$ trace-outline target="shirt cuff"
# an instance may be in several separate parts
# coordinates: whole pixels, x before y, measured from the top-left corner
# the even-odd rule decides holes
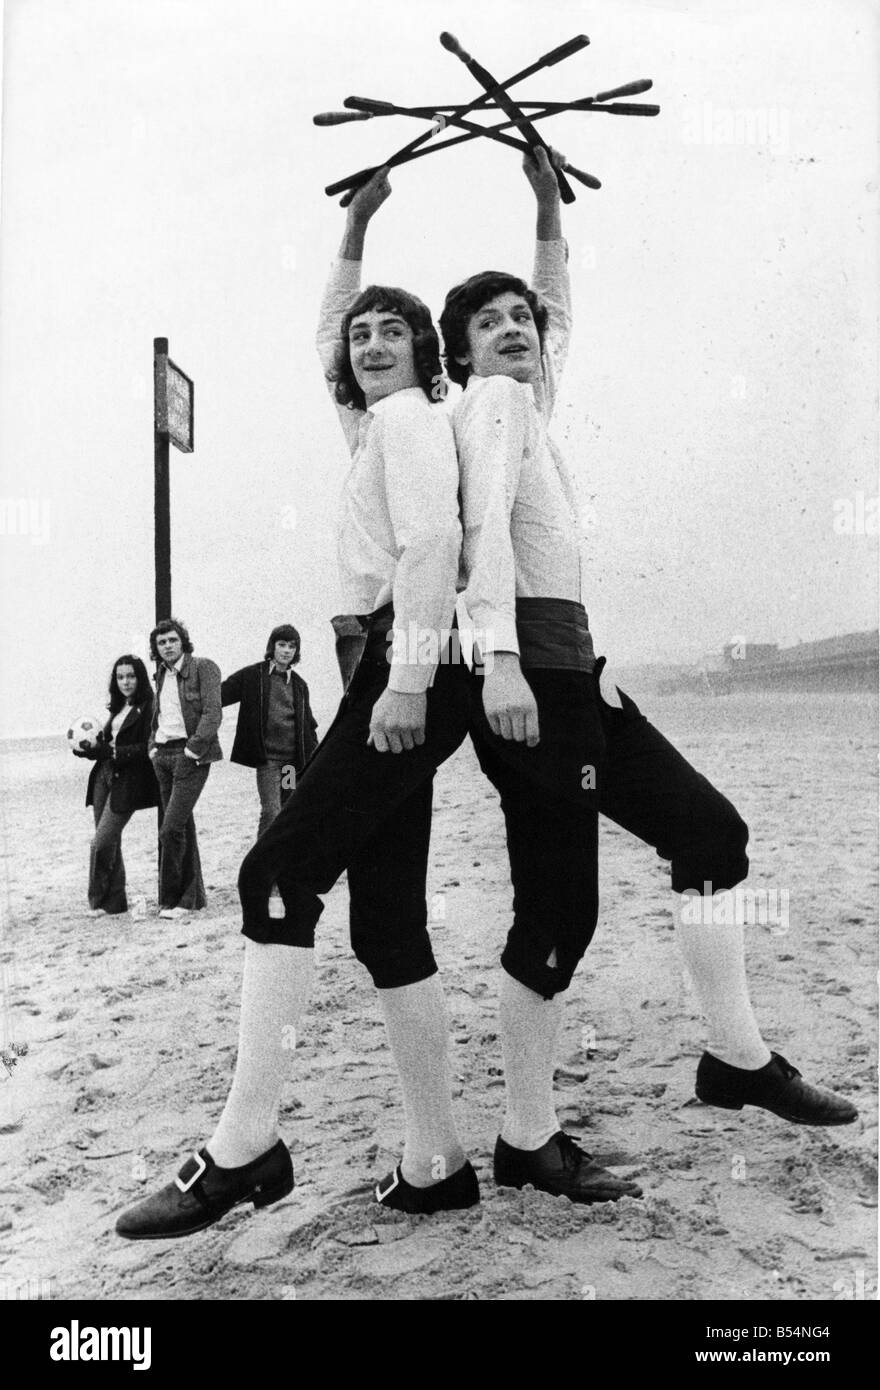
[[[388,689],[396,693],[409,694],[424,694],[433,682],[436,666],[432,664],[405,662],[398,663],[392,662],[388,682]]]
[[[474,644],[484,658],[498,652],[509,652],[519,655],[520,650],[517,633],[515,617],[503,612],[489,612],[484,623],[480,625],[474,620],[473,634]]]

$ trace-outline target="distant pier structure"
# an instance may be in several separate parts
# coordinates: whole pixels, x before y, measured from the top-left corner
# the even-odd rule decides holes
[[[687,692],[721,695],[743,690],[818,692],[827,691],[877,690],[880,673],[880,631],[871,630],[802,643],[782,649],[776,643],[751,643],[739,639],[725,645],[721,658],[708,659],[697,667],[680,671],[658,684],[658,694],[671,694]]]

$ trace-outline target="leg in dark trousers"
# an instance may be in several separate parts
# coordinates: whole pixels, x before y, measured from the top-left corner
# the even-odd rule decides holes
[[[605,772],[605,742],[591,676],[582,672],[541,669],[524,671],[538,705],[540,741],[534,749],[492,733],[482,707],[482,678],[473,678],[471,737],[482,769],[499,793],[505,820],[514,896],[514,922],[501,960],[506,972],[546,1000],[565,990],[593,934],[598,916],[598,798]]]
[[[283,791],[284,769],[289,765],[275,760],[271,760],[256,769],[256,780],[261,809],[258,826],[258,838],[268,827],[276,817],[284,801],[291,793]]]
[[[607,752],[606,772],[599,788],[599,809],[602,814],[655,849],[659,857],[671,862],[672,887],[677,893],[693,890],[702,894],[707,882],[716,891],[733,887],[748,875],[747,827],[732,804],[653,727],[631,699],[619,690],[623,708],[610,707],[602,698],[599,686],[600,662],[594,675]]]
[[[121,840],[122,832],[133,812],[122,813],[114,812],[109,804],[112,785],[112,763],[106,760],[99,768],[95,781],[93,797],[93,808],[96,828],[90,851],[90,864],[88,898],[90,909],[102,909],[111,914],[125,913],[127,909],[125,868],[122,853]]]
[[[412,983],[410,964],[414,948],[426,963],[426,976],[434,971],[427,921],[426,884],[432,815],[433,775],[426,780],[384,820],[379,830],[367,840],[348,866],[351,944],[355,955],[370,973],[378,987],[388,989]]]
[[[296,792],[244,859],[239,878],[244,934],[258,941],[307,946],[313,943],[314,927],[323,909],[318,895],[327,892],[408,797],[432,781],[436,768],[459,747],[467,731],[468,673],[460,664],[441,665],[427,694],[427,718],[424,744],[400,753],[380,752],[367,744],[372,709],[387,683],[389,666],[384,656],[378,659],[364,659],[329,731],[298,780]],[[423,912],[424,878],[421,887],[422,908],[414,918],[412,890],[402,890],[403,874],[412,870],[401,860],[396,864],[397,892],[389,895],[391,914],[385,931],[408,934],[412,941],[404,969],[407,984],[433,972],[415,918]],[[271,888],[277,882],[285,908],[284,918],[269,918],[268,905]],[[423,855],[419,853],[417,869],[422,874]]]
[[[174,908],[199,909],[205,906],[206,898],[202,876],[195,824],[192,811],[205,785],[210,769],[210,765],[199,765],[180,749],[163,751],[160,744],[154,763],[162,804],[163,815],[159,833],[160,851],[160,881],[159,898],[160,908]]]

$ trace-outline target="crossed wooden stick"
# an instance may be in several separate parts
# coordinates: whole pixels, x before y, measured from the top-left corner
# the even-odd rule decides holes
[[[403,115],[432,120],[432,127],[385,160],[383,164],[391,168],[484,136],[523,152],[538,146],[549,149],[533,123],[564,111],[602,111],[612,115],[656,116],[660,109],[658,105],[619,102],[614,99],[644,93],[653,87],[651,79],[641,79],[593,96],[569,102],[515,102],[507,90],[542,69],[551,67],[589,45],[589,37],[580,34],[501,83],[471,57],[451,34],[442,33],[439,42],[466,65],[484,90],[470,104],[405,107],[382,101],[350,96],[343,101],[346,110],[320,113],[313,118],[315,125],[326,126],[390,115]],[[345,193],[340,205],[347,206],[356,192],[382,165],[360,170],[325,187],[328,196]],[[563,202],[570,203],[576,199],[566,174],[592,189],[601,188],[599,180],[567,163],[555,172]],[[501,111],[508,118],[496,126],[486,127],[466,119],[469,114],[481,110]],[[427,146],[434,136],[450,126],[461,129],[466,133]],[[503,133],[512,127],[519,129],[526,139],[517,139]]]

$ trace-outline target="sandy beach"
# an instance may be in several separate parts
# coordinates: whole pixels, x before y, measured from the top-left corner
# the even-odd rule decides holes
[[[509,924],[510,892],[500,809],[467,744],[438,774],[429,887],[434,943],[449,1001],[458,1122],[481,1180],[482,1203],[468,1213],[409,1219],[371,1204],[371,1186],[399,1160],[403,1125],[393,1066],[370,980],[348,949],[345,881],[331,892],[319,929],[316,986],[282,1103],[282,1134],[292,1149],[297,1185],[290,1198],[263,1213],[240,1207],[211,1230],[184,1241],[128,1244],[112,1232],[117,1211],[172,1177],[185,1154],[206,1139],[222,1106],[234,1064],[242,950],[234,876],[255,831],[258,807],[252,772],[224,762],[213,769],[196,814],[210,906],[183,924],[155,917],[154,815],[139,812],[123,836],[131,899],[145,895],[147,916],[90,920],[85,913],[91,814],[83,805],[87,767],[71,758],[62,739],[6,743],[2,749],[4,1044],[28,1044],[12,1073],[0,1063],[0,1278],[5,1295],[61,1298],[312,1300],[805,1300],[876,1296],[876,699],[839,693],[640,701],[655,723],[736,803],[751,829],[752,887],[789,893],[791,916],[748,928],[752,997],[766,1037],[810,1078],[857,1102],[861,1120],[839,1130],[793,1127],[764,1112],[712,1110],[692,1098],[704,1030],[675,946],[667,870],[651,851],[606,824],[601,837],[602,899],[598,932],[570,990],[557,1081],[560,1119],[600,1161],[640,1180],[646,1197],[584,1208],[538,1193],[497,1190],[490,1159],[504,1104],[497,1026],[498,955]]]

